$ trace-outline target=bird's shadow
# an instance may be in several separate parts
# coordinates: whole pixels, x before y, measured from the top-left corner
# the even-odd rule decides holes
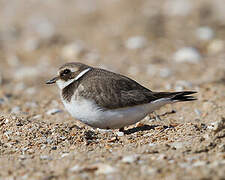
[[[123,132],[123,133],[127,135],[135,133],[141,131],[145,131],[149,130],[154,129],[160,125],[144,125],[142,126],[136,127],[121,131]]]
[[[158,127],[162,125],[142,125],[144,126],[136,127],[121,131],[126,135],[129,135],[137,132],[151,130],[152,129],[156,129],[154,128]],[[164,130],[170,128],[175,128],[172,126],[165,126],[164,124],[163,129]]]

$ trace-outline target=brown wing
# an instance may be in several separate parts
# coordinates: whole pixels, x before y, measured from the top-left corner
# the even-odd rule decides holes
[[[95,71],[90,71],[88,76],[84,76],[81,83],[85,86],[86,90],[79,92],[80,95],[86,98],[93,99],[100,107],[110,109],[122,108],[122,107],[139,105],[144,103],[148,103],[152,101],[157,99],[153,92],[142,86],[135,81],[127,77],[110,72],[100,69],[95,69]]]

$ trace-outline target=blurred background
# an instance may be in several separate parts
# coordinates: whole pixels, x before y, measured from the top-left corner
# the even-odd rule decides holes
[[[225,37],[225,0],[160,0],[156,1],[152,0],[72,0],[63,1],[59,0],[47,0],[43,1],[31,0],[12,1],[0,0],[0,65],[1,79],[6,80],[22,81],[38,82],[48,79],[50,75],[54,75],[58,67],[66,62],[77,61],[108,69],[128,75],[137,80],[154,89],[165,89],[176,88],[176,85],[166,83],[175,80],[179,80],[178,84],[187,85],[189,80],[193,83],[201,83],[207,80],[213,80],[223,76],[225,64],[225,45],[224,41]],[[157,81],[151,80],[157,77]]]

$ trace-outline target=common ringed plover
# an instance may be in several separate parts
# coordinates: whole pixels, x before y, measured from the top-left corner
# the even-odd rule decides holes
[[[144,87],[135,81],[125,76],[102,69],[93,67],[77,62],[73,62],[71,63],[67,63],[60,67],[56,77],[46,82],[48,84],[56,83],[60,89],[61,99],[67,111],[76,119],[92,127],[104,129],[121,129],[126,126],[136,123],[141,120],[149,114],[158,109],[164,105],[177,102],[192,101],[197,99],[189,95],[196,93],[195,91],[167,92],[154,92]]]

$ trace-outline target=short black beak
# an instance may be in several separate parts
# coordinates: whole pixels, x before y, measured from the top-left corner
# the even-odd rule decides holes
[[[46,84],[52,84],[56,83],[56,82],[59,78],[60,77],[55,77],[52,79],[47,81]]]

